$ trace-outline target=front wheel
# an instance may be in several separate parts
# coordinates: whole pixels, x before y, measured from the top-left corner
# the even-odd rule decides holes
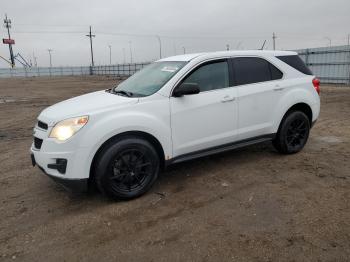
[[[157,153],[153,146],[149,142],[139,138],[133,137],[127,137],[116,141],[105,148],[101,153],[97,161],[95,172],[95,176],[98,189],[107,196],[113,199],[127,200],[140,196],[149,190],[157,178],[159,171],[160,161]]]
[[[276,149],[281,153],[286,154],[291,154],[296,153],[303,149],[308,139],[310,130],[310,122],[307,116],[303,112],[299,111],[292,111],[285,116],[282,121],[275,139],[273,140],[273,144]]]

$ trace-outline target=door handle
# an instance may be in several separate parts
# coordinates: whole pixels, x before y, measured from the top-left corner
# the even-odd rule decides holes
[[[278,85],[277,84],[273,90],[276,91],[281,91],[285,89],[284,87],[281,87]]]
[[[235,101],[235,97],[232,97],[228,95],[225,95],[227,96],[223,96],[225,97],[220,101],[224,103],[227,102]]]

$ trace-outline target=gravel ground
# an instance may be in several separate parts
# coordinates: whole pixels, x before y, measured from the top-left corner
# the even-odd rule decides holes
[[[65,78],[0,79],[0,243],[0,260],[41,261],[271,261],[350,261],[350,88],[322,86],[322,104],[321,115],[304,150],[296,155],[280,155],[267,143],[176,165],[165,171],[151,191],[139,199],[127,202],[111,202],[97,193],[76,195],[68,193],[31,165],[28,152],[32,141],[32,128],[39,113],[43,108],[67,98],[88,92],[107,88],[117,81],[110,78],[85,77]]]

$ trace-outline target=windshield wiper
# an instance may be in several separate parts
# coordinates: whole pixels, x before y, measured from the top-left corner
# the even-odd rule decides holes
[[[113,92],[116,94],[118,94],[123,96],[132,97],[134,94],[131,92],[126,91],[122,90],[114,90]]]

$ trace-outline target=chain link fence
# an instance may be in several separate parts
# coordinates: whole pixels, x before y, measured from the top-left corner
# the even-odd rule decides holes
[[[39,67],[9,68],[0,68],[0,78],[23,77],[39,77],[43,76],[47,77],[66,76],[73,76],[96,75],[107,75],[119,77],[126,77],[131,75],[150,63],[134,63],[132,64],[123,64],[102,66],[98,66],[90,67],[92,66],[70,67]]]
[[[316,76],[320,79],[322,83],[350,85],[350,46],[336,46],[332,47],[312,48],[297,50],[296,51]],[[149,62],[145,63],[120,64],[116,65],[108,65],[89,67],[91,66],[73,67],[42,67],[20,68],[16,68],[12,69],[8,68],[0,68],[0,78],[19,77],[61,76],[73,76],[96,75],[106,75],[120,77],[126,77],[131,75],[145,66],[149,64]]]

